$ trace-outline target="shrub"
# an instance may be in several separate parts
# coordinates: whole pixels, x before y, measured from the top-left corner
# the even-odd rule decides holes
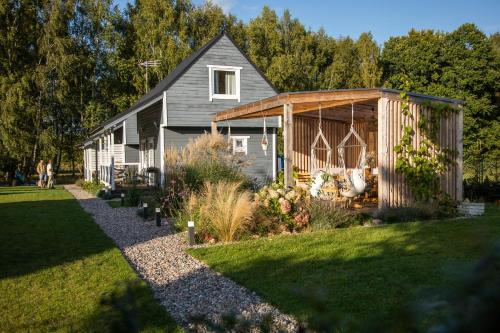
[[[158,206],[159,208],[159,204],[155,198],[151,197],[147,197],[142,199],[142,204],[147,202],[147,220],[151,220],[155,218],[155,211]],[[141,217],[144,217],[144,210],[143,206],[138,204],[137,215]]]
[[[171,175],[184,174],[185,178],[184,183],[191,190],[197,191],[201,189],[206,182],[215,183],[220,181],[235,182],[240,182],[244,186],[250,183],[248,177],[242,172],[242,168],[248,163],[240,156],[232,154],[231,144],[225,140],[223,135],[219,134],[211,134],[205,133],[195,138],[190,140],[188,144],[180,150],[175,147],[168,147],[164,155],[165,165],[165,171],[167,178]]]
[[[216,183],[222,181],[241,183],[241,186],[245,188],[249,187],[251,183],[247,176],[238,169],[231,165],[228,165],[219,161],[201,161],[197,163],[188,165],[185,168],[185,182],[188,187],[193,190],[197,190],[202,187],[205,182]]]
[[[438,219],[454,217],[458,214],[456,202],[451,199],[450,196],[445,194],[446,195],[439,195],[439,197],[430,202],[426,202],[418,203],[412,206],[388,207],[381,208],[374,214],[374,218],[380,219],[388,223],[394,223],[410,221],[423,220]]]
[[[174,217],[179,209],[181,209],[185,200],[189,195],[189,190],[185,184],[184,179],[184,175],[181,171],[177,173],[170,173],[166,180],[166,188],[157,192],[157,199],[160,204],[161,209],[163,216]]]
[[[84,182],[85,184],[85,180],[83,178],[79,178],[75,181],[75,185],[83,188]]]
[[[97,183],[93,182],[85,181],[81,186],[84,190],[94,195],[98,196],[98,192],[105,187],[104,186],[102,183]]]
[[[252,205],[250,193],[241,189],[241,183],[222,181],[214,184],[206,182],[199,193],[192,193],[186,203],[179,217],[178,222],[181,228],[185,228],[187,220],[195,220],[195,233],[197,241],[218,241],[229,242],[237,239],[244,233],[247,224],[252,217],[254,206]]]
[[[308,208],[311,215],[311,227],[313,231],[322,230],[326,230],[335,228],[348,227],[360,224],[360,220],[357,215],[343,209],[336,207],[334,202],[322,200],[313,200]]]
[[[134,206],[138,206],[140,201],[140,193],[136,186],[134,185],[128,192],[125,198],[125,205],[128,206],[132,207]]]
[[[278,231],[299,231],[306,228],[309,224],[310,220],[309,214],[306,208],[310,199],[308,192],[301,188],[287,189],[281,188],[277,183],[272,185],[263,187],[254,197],[255,203],[258,207],[258,217],[263,223],[269,227],[277,227],[278,230],[269,230],[269,232]],[[265,222],[261,220],[267,216],[270,220]],[[256,225],[252,228],[257,230],[261,227]],[[262,229],[266,230],[267,228]]]
[[[394,223],[410,221],[423,220],[427,220],[432,219],[435,215],[434,208],[430,206],[426,207],[415,207],[384,207],[376,211],[374,218],[380,219],[387,223]]]

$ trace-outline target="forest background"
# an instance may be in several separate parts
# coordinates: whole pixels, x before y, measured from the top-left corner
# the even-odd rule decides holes
[[[245,23],[210,2],[200,5],[180,0],[137,0],[122,10],[110,0],[1,0],[0,5],[0,170],[10,170],[19,165],[25,173],[31,173],[39,158],[54,159],[57,171],[62,166],[74,172],[81,167],[82,152],[79,146],[87,133],[105,119],[125,110],[176,67],[182,60],[217,34],[223,27],[281,92],[325,89],[387,87],[464,100],[464,155],[465,177],[478,182],[499,180],[500,142],[500,32],[488,36],[472,23],[464,24],[451,32],[428,30],[410,30],[407,35],[390,37],[382,46],[377,44],[370,32],[363,33],[356,39],[330,36],[322,29],[315,31],[308,29],[287,10],[279,14],[265,5],[259,15]],[[138,65],[145,60],[160,60],[160,66],[149,69],[147,83],[144,68]]]

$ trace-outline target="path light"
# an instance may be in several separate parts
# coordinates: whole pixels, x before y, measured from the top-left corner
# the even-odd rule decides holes
[[[161,226],[161,216],[160,214],[161,210],[160,208],[156,208],[155,210],[156,220],[156,224],[158,227]]]
[[[121,195],[121,206],[124,206],[124,203],[125,193],[122,192]]]
[[[194,221],[188,221],[188,241],[190,246],[194,245],[195,241],[194,228]]]
[[[143,203],[143,216],[144,220],[147,220],[148,211],[147,207],[148,209],[148,205],[147,203]]]

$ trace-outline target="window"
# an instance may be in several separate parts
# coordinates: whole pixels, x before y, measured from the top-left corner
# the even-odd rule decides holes
[[[249,136],[231,136],[231,138],[233,145],[233,154],[240,154],[247,155],[248,151],[248,148],[247,141],[249,138]]]
[[[211,101],[214,99],[235,99],[240,101],[240,73],[241,67],[220,66],[216,66],[208,65],[209,71],[209,100]]]
[[[113,134],[114,136],[114,144],[122,144],[123,142],[123,131],[124,133],[123,127],[121,127],[116,130],[115,130]]]

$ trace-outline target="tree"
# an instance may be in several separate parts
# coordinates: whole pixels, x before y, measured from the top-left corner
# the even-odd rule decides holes
[[[409,84],[409,90],[427,94],[461,99],[466,102],[464,109],[464,159],[467,173],[481,181],[484,177],[483,162],[498,159],[498,130],[498,107],[495,103],[495,93],[498,89],[500,70],[498,61],[493,50],[492,42],[474,24],[464,24],[456,30],[450,33],[437,33],[431,30],[419,31],[412,30],[405,36],[391,38],[385,43],[382,55],[384,73],[383,77],[385,86],[399,88],[406,80]]]

